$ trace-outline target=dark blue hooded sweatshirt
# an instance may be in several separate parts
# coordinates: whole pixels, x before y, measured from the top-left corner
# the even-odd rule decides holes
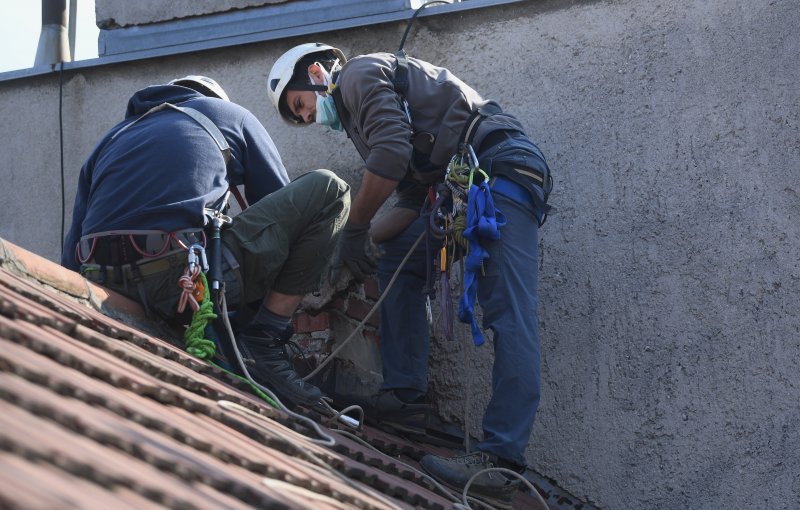
[[[84,235],[115,230],[160,230],[168,232],[203,226],[205,222],[203,209],[218,200],[231,185],[244,185],[246,199],[252,204],[288,183],[289,179],[274,143],[265,129],[252,113],[239,105],[216,98],[207,97],[189,88],[173,85],[157,85],[140,90],[129,100],[125,120],[110,130],[98,144],[84,164],[80,174],[70,230],[65,240],[61,264],[73,270],[80,268],[75,256],[76,245]],[[112,140],[113,135],[152,108],[164,102],[197,110],[205,115],[220,129],[230,146],[232,155],[231,174],[227,175],[223,156],[210,134],[188,115],[169,109],[146,116]]]

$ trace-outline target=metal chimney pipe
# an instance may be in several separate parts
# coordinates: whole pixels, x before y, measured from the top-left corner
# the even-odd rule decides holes
[[[77,19],[77,8],[78,0],[69,0],[68,30],[69,50],[70,60],[74,60],[75,58],[76,31]]]
[[[66,0],[42,0],[42,26],[35,59],[34,66],[45,65],[52,65],[62,62],[71,61],[69,49],[67,30],[67,15]]]

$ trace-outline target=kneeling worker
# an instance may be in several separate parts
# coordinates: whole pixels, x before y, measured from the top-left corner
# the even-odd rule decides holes
[[[71,226],[63,247],[62,265],[142,303],[148,310],[169,322],[187,322],[177,311],[182,289],[176,284],[187,267],[187,244],[202,241],[211,212],[224,210],[229,188],[243,184],[249,206],[222,231],[222,273],[229,310],[251,310],[252,320],[237,331],[235,340],[249,374],[259,383],[292,402],[310,404],[319,400],[322,392],[296,374],[284,349],[291,332],[290,319],[303,296],[318,288],[350,208],[349,186],[327,169],[309,172],[290,182],[278,151],[266,130],[250,111],[232,102],[216,81],[202,76],[188,76],[164,84],[143,88],[130,97],[125,118],[101,139],[81,169]]]

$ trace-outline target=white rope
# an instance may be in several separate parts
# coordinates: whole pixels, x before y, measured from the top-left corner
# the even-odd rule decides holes
[[[363,327],[373,314],[380,306],[399,275],[400,271],[404,266],[424,236],[425,231],[423,231],[409,250],[393,275],[389,283],[382,293],[378,300],[367,314],[359,323],[347,338],[322,362],[309,374],[303,378],[304,381],[310,379],[335,358],[335,357],[355,336]]]
[[[453,491],[450,490],[428,474],[400,460],[381,451],[357,436],[349,432],[341,430],[336,430],[334,432],[349,438],[370,449],[382,456],[405,467],[428,480],[440,491],[440,493],[452,501],[457,504],[460,501]]]
[[[390,500],[383,494],[365,485],[357,483],[338,471],[318,456],[302,446],[302,441],[317,442],[277,422],[237,403],[221,399],[217,404],[225,410],[236,412],[244,416],[256,419],[263,424],[272,437],[282,440],[292,446],[304,457],[318,468],[322,468],[328,473],[333,475],[347,486],[376,500],[378,504],[374,505],[381,509],[402,510],[399,506]],[[273,485],[271,481],[264,484],[268,486]]]
[[[247,380],[256,387],[268,395],[271,399],[275,401],[279,408],[288,414],[305,423],[316,432],[322,439],[308,439],[317,444],[333,447],[336,444],[334,439],[323,431],[318,423],[307,417],[294,412],[288,409],[272,391],[255,381],[249,373],[243,361],[242,357],[235,340],[235,336],[229,321],[225,296],[224,282],[220,294],[223,322],[225,326],[235,353],[239,366],[242,370]]]
[[[487,468],[477,472],[467,481],[462,491],[462,503],[467,509],[471,508],[468,502],[467,495],[470,485],[480,476],[492,472],[499,472],[507,475],[511,475],[521,480],[537,498],[545,510],[549,508],[546,502],[532,484],[521,474],[515,471],[505,468],[499,468],[494,467],[490,468]]]

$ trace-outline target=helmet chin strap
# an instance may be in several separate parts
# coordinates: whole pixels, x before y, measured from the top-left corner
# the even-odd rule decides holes
[[[284,90],[308,91],[312,91],[327,92],[329,86],[306,83],[296,82],[298,83],[291,83],[286,86]]]
[[[313,79],[309,73],[310,83],[304,83],[298,80],[297,82],[287,84],[286,90],[308,91],[321,92],[329,92],[331,85],[330,83],[317,84],[313,83]],[[319,67],[323,75],[323,81],[331,82],[331,74],[318,62],[313,63]],[[338,57],[333,63],[332,70],[340,68]]]

